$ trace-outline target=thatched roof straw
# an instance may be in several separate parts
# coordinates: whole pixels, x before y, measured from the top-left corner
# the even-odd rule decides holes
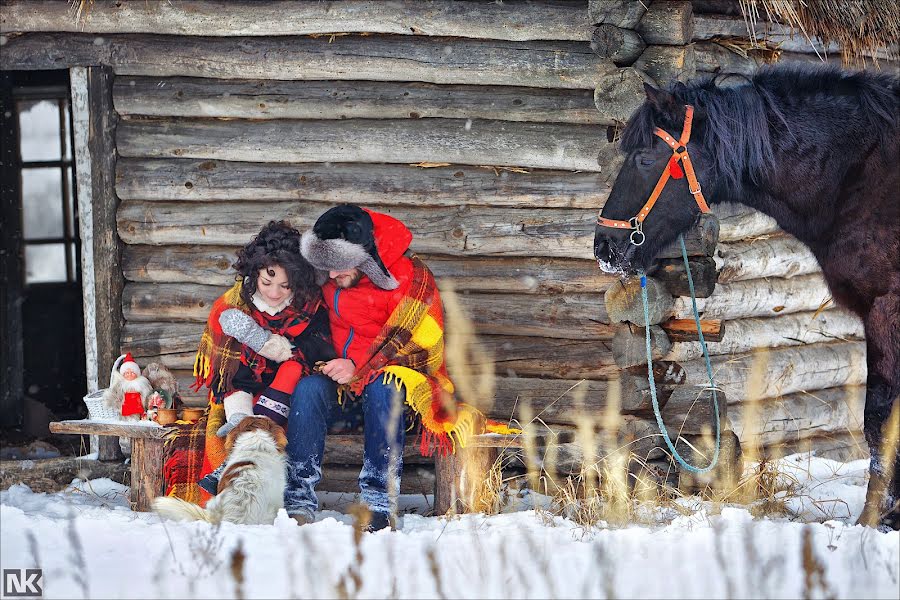
[[[768,20],[782,23],[798,30],[809,39],[818,37],[826,44],[834,40],[840,47],[844,64],[859,63],[872,56],[877,49],[887,50],[892,57],[897,56],[900,37],[900,3],[896,0],[740,0],[741,8],[755,35],[755,23],[764,12]]]

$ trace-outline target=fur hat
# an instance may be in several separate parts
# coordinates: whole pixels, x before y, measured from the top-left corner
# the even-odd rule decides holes
[[[395,289],[400,285],[384,264],[377,249],[372,218],[367,212],[358,206],[346,204],[328,210],[319,218],[311,230],[304,233],[301,239],[301,253],[314,267],[322,271],[343,271],[357,268],[371,280],[373,284],[382,289],[391,290]]]

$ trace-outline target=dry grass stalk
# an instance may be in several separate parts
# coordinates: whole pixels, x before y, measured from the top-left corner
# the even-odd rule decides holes
[[[243,550],[241,540],[231,554],[229,568],[230,574],[235,583],[235,597],[239,600],[243,600],[244,596],[244,567],[246,556]]]

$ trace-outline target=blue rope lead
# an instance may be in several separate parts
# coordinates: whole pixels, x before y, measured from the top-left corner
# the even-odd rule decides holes
[[[715,449],[713,457],[709,465],[704,468],[698,468],[687,463],[679,454],[669,436],[663,421],[657,397],[655,382],[653,374],[650,325],[646,275],[641,270],[640,275],[641,291],[646,334],[646,346],[648,373],[652,404],[657,424],[671,453],[679,465],[690,472],[698,474],[707,473],[715,467],[718,461],[720,450],[720,425],[718,400],[708,352],[703,335],[695,297],[695,291],[683,236],[679,235],[679,239],[688,280],[692,303],[693,312],[710,384],[713,395],[713,402],[715,422]]]

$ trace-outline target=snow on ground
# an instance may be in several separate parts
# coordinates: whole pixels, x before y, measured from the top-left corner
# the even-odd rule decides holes
[[[426,498],[404,497],[398,531],[362,535],[360,547],[355,546],[351,518],[333,509],[345,510],[353,496],[323,493],[325,508],[314,523],[300,528],[282,512],[272,526],[251,526],[163,523],[156,515],[130,512],[126,499],[127,489],[108,480],[76,481],[65,493],[35,494],[22,484],[0,493],[0,559],[3,568],[43,567],[44,597],[139,598],[276,598],[280,597],[437,598],[797,598],[801,597],[890,598],[900,597],[900,532],[885,533],[853,525],[864,500],[867,460],[844,464],[797,454],[782,461],[778,468],[798,485],[785,500],[792,518],[754,518],[744,506],[717,506],[690,499],[680,501],[690,515],[659,509],[655,524],[612,528],[601,526],[586,529],[542,509],[548,498],[525,494],[498,516],[468,515],[458,518],[426,517]],[[243,568],[232,569],[238,547],[244,555]],[[233,573],[244,571],[240,589]],[[804,571],[804,540],[808,541]]]

